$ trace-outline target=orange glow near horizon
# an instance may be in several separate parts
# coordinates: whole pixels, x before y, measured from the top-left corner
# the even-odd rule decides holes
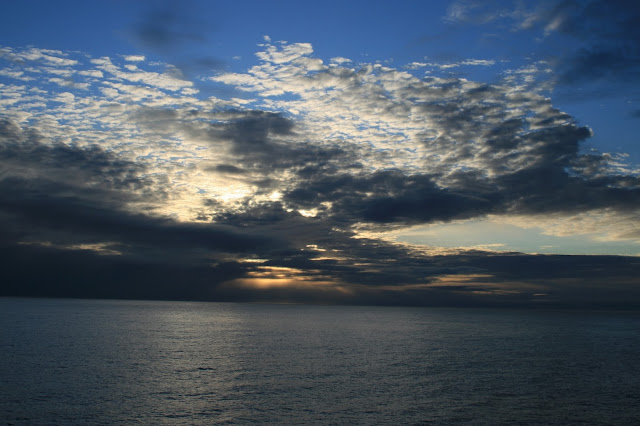
[[[305,271],[295,268],[268,266],[259,266],[256,271],[251,271],[246,278],[240,278],[229,281],[225,284],[234,287],[242,287],[256,289],[288,288],[295,289],[314,289],[335,290],[345,294],[351,292],[338,283],[325,275],[320,275],[320,271]],[[318,275],[309,275],[311,274],[317,273]]]

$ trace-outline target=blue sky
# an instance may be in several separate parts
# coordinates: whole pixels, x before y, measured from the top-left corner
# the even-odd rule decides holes
[[[558,272],[560,281],[583,279],[597,262],[627,287],[640,249],[640,151],[636,137],[640,122],[640,49],[634,21],[640,11],[632,1],[338,2],[224,2],[26,1],[6,4],[0,22],[0,116],[2,120],[3,210],[1,217],[11,255],[35,258],[51,251],[74,266],[85,257],[117,277],[135,263],[170,258],[186,276],[216,275],[214,293],[193,289],[189,295],[167,290],[170,298],[206,298],[204,293],[234,300],[249,289],[257,300],[283,294],[296,300],[379,301],[391,294],[402,304],[418,291],[426,304],[473,304],[480,293],[494,302],[543,293],[551,278],[523,269],[521,262],[543,262],[547,271],[561,271],[561,260],[570,254],[574,277]],[[142,286],[137,297],[161,297]],[[108,290],[73,290],[97,296]]]

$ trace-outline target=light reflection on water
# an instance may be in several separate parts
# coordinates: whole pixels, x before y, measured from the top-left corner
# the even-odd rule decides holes
[[[524,311],[509,310],[306,306],[161,302],[23,299],[0,299],[1,351],[0,421],[4,423],[140,423],[163,424],[260,423],[473,423],[477,424],[538,423],[636,423],[640,418],[640,315],[631,313]]]

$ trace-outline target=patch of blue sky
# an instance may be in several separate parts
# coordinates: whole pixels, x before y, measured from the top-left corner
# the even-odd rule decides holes
[[[458,222],[414,228],[410,230],[393,233],[398,241],[416,244],[450,248],[475,248],[484,250],[488,249],[498,251],[548,254],[587,255],[621,255],[640,256],[640,242],[627,240],[607,241],[604,234],[596,233],[556,236],[545,233],[541,228],[535,227],[525,228],[511,224],[484,220],[472,220],[464,222]]]

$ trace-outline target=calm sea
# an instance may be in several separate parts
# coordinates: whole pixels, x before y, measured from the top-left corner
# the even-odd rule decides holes
[[[393,424],[640,424],[640,314],[627,312],[527,311],[514,310],[268,305],[171,302],[23,299],[0,299],[0,421],[5,424],[242,424],[246,423]]]

